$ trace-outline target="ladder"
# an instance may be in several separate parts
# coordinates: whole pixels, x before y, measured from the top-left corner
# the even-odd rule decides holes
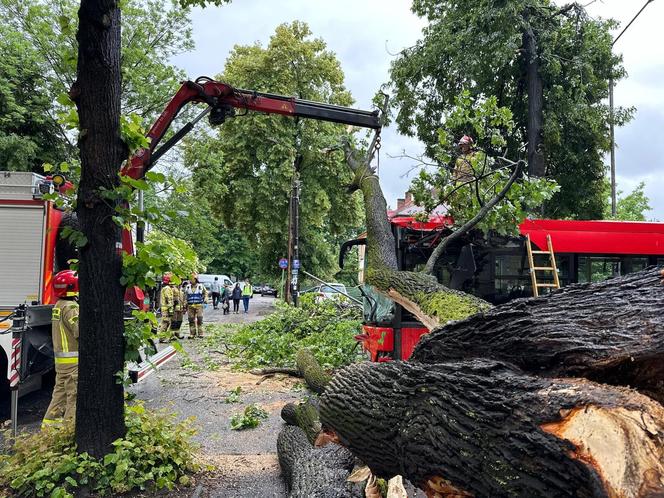
[[[546,237],[548,250],[545,251],[532,249],[532,243],[530,238],[530,234],[526,234],[526,245],[532,285],[534,298],[540,296],[539,289],[542,288],[560,288],[558,272],[556,265],[555,256],[552,245],[551,237],[548,233]],[[545,271],[552,272],[553,276],[553,283],[538,283],[537,278],[537,271]],[[535,266],[534,255],[549,255],[549,266]]]

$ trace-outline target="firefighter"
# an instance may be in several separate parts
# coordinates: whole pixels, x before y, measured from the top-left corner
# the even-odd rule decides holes
[[[198,281],[198,276],[195,272],[191,277],[190,283],[185,288],[185,292],[189,325],[189,338],[192,339],[196,337],[203,337],[204,332],[203,327],[203,310],[207,297],[207,290],[203,284]]]
[[[78,321],[79,311],[78,298],[79,290],[77,273],[71,270],[66,270],[58,273],[53,280],[54,292],[58,299],[52,311],[52,339],[54,352],[56,377],[52,398],[42,422],[42,428],[59,424],[64,420],[73,420],[75,416],[78,374],[78,346],[79,330]]]
[[[178,289],[174,289],[171,283],[171,273],[165,273],[162,278],[162,288],[160,294],[161,321],[159,331],[159,342],[162,343],[168,342],[170,336],[169,332],[173,323],[174,307],[174,293]]]
[[[183,288],[182,286],[173,286],[173,316],[171,324],[172,339],[181,338],[180,330],[183,319],[183,312],[185,304],[185,300]]]
[[[475,172],[473,168],[472,161],[476,153],[472,149],[474,141],[470,136],[464,135],[459,141],[459,146],[461,154],[456,161],[454,170],[452,174],[452,180],[455,185],[458,182],[464,183],[472,181],[475,177]]]

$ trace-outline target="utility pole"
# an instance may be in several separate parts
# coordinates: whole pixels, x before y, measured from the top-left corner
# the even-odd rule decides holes
[[[610,118],[610,134],[611,148],[610,152],[611,168],[611,208],[612,216],[615,217],[617,213],[616,182],[615,148],[614,125],[615,118],[614,109],[614,82],[612,76],[609,81],[609,96]],[[642,7],[627,25],[613,41],[611,46],[613,47],[620,38],[650,3],[651,3],[655,0],[646,0],[645,4]]]
[[[293,256],[291,272],[291,293],[294,306],[298,307],[299,297],[299,280],[298,276],[300,264],[299,255],[299,215],[300,185],[299,174],[296,170],[293,188]]]

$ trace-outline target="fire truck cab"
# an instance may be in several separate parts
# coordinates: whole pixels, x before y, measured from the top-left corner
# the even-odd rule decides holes
[[[0,368],[4,374],[3,386],[19,386],[21,395],[40,387],[42,375],[53,369],[53,353],[51,337],[51,307],[56,302],[51,283],[52,276],[65,267],[67,259],[77,256],[66,241],[58,241],[59,230],[62,225],[64,213],[54,207],[53,203],[44,199],[44,194],[54,192],[54,183],[42,175],[26,172],[0,171],[0,247],[2,274],[0,282]],[[19,336],[12,337],[12,325],[18,325],[24,332]]]

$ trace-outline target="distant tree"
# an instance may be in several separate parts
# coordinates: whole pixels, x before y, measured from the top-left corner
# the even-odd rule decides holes
[[[347,198],[346,187],[351,178],[341,155],[328,152],[331,145],[336,145],[347,132],[344,126],[313,120],[299,120],[281,116],[250,113],[229,120],[216,131],[205,134],[190,143],[185,152],[186,164],[192,170],[197,194],[207,199],[213,212],[223,220],[224,225],[237,231],[248,241],[257,272],[268,275],[277,272],[276,261],[285,255],[288,237],[288,208],[296,157],[301,156],[297,173],[301,181],[300,259],[307,271],[327,276],[338,269],[336,262],[337,237],[351,227],[359,227],[361,214],[359,197]],[[337,59],[320,38],[314,38],[307,24],[296,22],[279,26],[267,45],[235,46],[219,79],[238,87],[342,105],[351,105],[353,100],[343,84],[344,74]]]
[[[434,157],[438,139],[437,130],[454,105],[454,99],[466,88],[473,96],[496,96],[499,107],[508,107],[514,115],[515,132],[508,140],[508,157],[527,159],[531,175],[552,177],[560,186],[560,190],[545,206],[545,215],[555,217],[599,218],[602,214],[604,202],[601,181],[606,174],[602,156],[609,148],[608,130],[609,115],[606,103],[609,77],[617,81],[625,75],[620,57],[612,53],[610,29],[617,24],[612,21],[591,18],[579,4],[574,3],[561,7],[548,0],[516,0],[504,3],[488,0],[448,1],[414,0],[412,10],[429,21],[420,40],[400,53],[391,67],[392,87],[398,112],[396,119],[400,132],[419,137],[425,144],[427,156]],[[629,118],[629,110],[618,109],[616,120],[619,125]],[[521,149],[524,143],[529,144],[526,150]]]
[[[0,17],[4,20],[0,29],[0,46],[3,56],[0,67],[0,160],[8,169],[42,171],[41,164],[75,160],[77,155],[75,137],[67,134],[59,115],[75,111],[67,106],[61,94],[66,94],[75,80],[78,43],[76,37],[78,0],[0,0]],[[122,5],[121,111],[124,116],[136,112],[147,124],[155,119],[185,77],[184,72],[168,62],[171,56],[193,49],[189,10],[175,7],[167,0],[128,0]]]
[[[614,219],[624,221],[646,221],[646,213],[652,209],[650,205],[650,200],[645,193],[645,182],[640,182],[629,195],[623,195],[623,192],[619,190],[617,193],[616,217],[611,217],[611,210],[608,196],[606,197],[607,201],[605,207],[605,219]],[[607,181],[607,192],[609,187]]]
[[[1,169],[21,171],[41,171],[41,165],[46,162],[53,163],[66,159],[68,155],[68,142],[60,127],[52,110],[52,99],[49,92],[49,82],[46,76],[47,69],[44,59],[31,43],[3,22],[0,26],[0,103],[0,159]]]

